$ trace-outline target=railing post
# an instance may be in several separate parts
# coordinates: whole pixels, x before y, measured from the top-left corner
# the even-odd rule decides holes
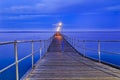
[[[85,46],[86,43],[84,39],[83,42],[83,46],[84,54],[83,54],[85,58],[86,54],[86,46],[85,48],[86,44]]]
[[[15,56],[16,69],[16,80],[19,80],[19,73],[18,60],[18,50],[17,41],[15,39],[14,44]]]
[[[45,47],[46,49],[45,44],[45,39],[44,42],[44,55],[46,52]]]
[[[45,54],[46,52],[46,39],[45,41]]]
[[[62,38],[61,49],[62,47],[62,52],[64,52],[64,40]]]
[[[75,37],[74,39],[74,46],[76,50],[76,46]]]
[[[101,61],[101,56],[100,45],[100,41],[98,41],[98,52],[99,64]]]
[[[47,40],[46,45],[46,53],[48,48],[49,42],[49,40]]]
[[[77,47],[79,52],[80,41],[78,39],[78,45],[77,43],[78,46]]]
[[[72,44],[74,47],[74,38],[72,38]]]
[[[79,50],[79,40],[77,40],[77,50]]]
[[[42,41],[40,41],[40,58],[41,60],[42,48]]]
[[[47,40],[47,42],[46,47],[47,45],[46,51],[47,51],[49,43],[49,40]]]
[[[32,68],[34,68],[34,41],[32,39]]]

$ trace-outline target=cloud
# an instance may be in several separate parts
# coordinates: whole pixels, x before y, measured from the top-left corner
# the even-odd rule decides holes
[[[44,11],[42,10],[47,11],[53,11],[58,9],[64,7],[76,4],[79,2],[83,1],[81,0],[76,0],[72,1],[68,0],[63,1],[61,0],[42,0],[42,1],[33,5],[22,5],[16,6],[12,6],[8,8],[5,8],[5,10],[9,11],[7,10],[12,11],[19,11],[23,10],[23,11],[27,10],[31,10],[32,12],[32,10],[39,11]]]
[[[45,5],[44,6],[43,8],[48,11],[59,11],[60,9],[67,8],[71,6],[73,6],[80,5],[78,6],[80,10],[80,6],[81,6],[84,7],[82,6],[86,7],[91,8],[87,6],[90,6],[92,3],[92,6],[95,2],[95,4],[99,4],[103,2],[105,0],[97,0],[99,1],[93,0],[41,0],[41,3]]]
[[[47,12],[54,12],[58,11],[63,8],[75,5],[80,4],[78,5],[83,5],[85,3],[93,3],[97,1],[95,0],[73,0],[75,1],[71,0],[41,0],[41,1],[36,3],[36,4],[29,5],[25,5],[13,6],[10,7],[5,9],[5,11],[9,11],[7,12],[11,11],[15,12],[14,11],[18,12],[16,11],[21,11],[25,12],[29,11],[33,12],[31,11],[38,12],[42,12],[40,13],[44,12],[42,13]],[[102,0],[96,2],[100,3],[98,2],[102,1],[104,0]]]
[[[112,6],[104,8],[107,10],[120,10],[120,5],[115,5],[117,6]]]
[[[91,12],[87,12],[81,14],[83,15],[88,15],[101,14],[107,11],[120,11],[120,5],[117,5],[115,6],[103,7],[104,8],[97,9]]]
[[[44,0],[40,1],[44,4],[46,4],[48,7],[49,5],[49,8],[53,9],[63,7],[74,5],[79,3],[83,3],[85,1],[83,0],[73,0],[75,1],[69,0]]]
[[[5,8],[5,10],[16,11],[23,10],[27,10],[40,9],[44,6],[44,4],[38,3],[39,4],[31,5],[24,5],[14,6],[7,8]]]
[[[14,16],[10,16],[6,19],[27,19],[32,18],[45,17],[49,17],[60,16],[58,15],[52,15],[47,14],[43,15],[22,15]]]
[[[82,13],[82,15],[94,15],[99,13],[97,12],[85,12],[87,13]]]
[[[14,11],[15,10],[27,9],[31,9],[31,7],[29,6],[12,6],[11,8],[7,8]]]

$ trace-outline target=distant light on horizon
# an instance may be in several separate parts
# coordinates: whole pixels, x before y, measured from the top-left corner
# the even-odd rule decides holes
[[[61,31],[63,23],[61,22],[60,21],[57,25],[57,30],[55,31],[60,32]]]
[[[61,29],[61,27],[57,27],[57,30],[55,31],[59,32]]]
[[[60,27],[64,24],[61,22],[59,22],[58,25]]]

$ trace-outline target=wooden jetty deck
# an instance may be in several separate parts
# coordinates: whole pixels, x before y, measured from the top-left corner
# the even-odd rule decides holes
[[[24,80],[120,80],[120,70],[113,68],[109,66],[105,65],[101,63],[96,62],[89,59],[85,58],[78,53],[72,48],[70,44],[69,45],[65,39],[64,38],[62,42],[61,40],[61,36],[57,36],[59,37],[54,38],[52,44],[51,44],[49,49],[44,58],[37,63],[34,69],[31,70],[29,74],[28,74]]]

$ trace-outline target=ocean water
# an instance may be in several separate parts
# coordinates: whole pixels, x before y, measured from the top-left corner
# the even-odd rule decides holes
[[[73,38],[76,38],[80,40],[115,40],[120,41],[120,32],[118,31],[115,32],[111,31],[104,32],[106,31],[102,31],[96,32],[98,31],[92,31],[88,32],[84,31],[86,32],[79,32],[63,33],[66,35]],[[109,63],[115,65],[120,66],[120,61],[119,63],[120,57],[120,42],[101,42],[101,50],[107,51],[109,52],[113,52],[115,53],[111,53],[101,52],[101,60],[107,63]],[[12,41],[17,40],[45,40],[47,39],[53,35],[53,33],[24,33],[20,32],[22,33],[0,33],[0,42]],[[14,62],[15,58],[14,57],[14,45],[12,44],[9,44],[5,45],[0,45],[0,69],[2,69],[7,66]],[[19,43],[18,46],[18,53],[19,59],[20,59],[29,54],[32,52],[31,49],[31,43]],[[31,67],[31,58],[32,57],[28,58],[19,63],[19,71],[20,79]],[[13,67],[9,69],[2,73],[0,73],[0,80],[15,80],[15,66],[13,66]],[[86,50],[86,51],[85,55],[94,59],[98,60],[98,52],[96,51]],[[85,44],[86,48],[89,48],[97,50],[98,48],[98,43],[96,42],[86,42]],[[43,44],[40,44],[41,43],[38,42],[34,43],[34,47],[35,46],[34,50],[39,50],[40,46],[41,45],[43,46]],[[34,56],[35,61],[34,64],[39,58],[39,53],[41,52],[37,51],[39,52],[35,53],[35,58]],[[77,48],[78,51],[83,54],[84,50],[80,48]],[[76,40],[76,44],[82,47],[83,43],[81,42],[79,43],[78,44]],[[42,56],[44,55],[44,51],[42,47]]]
[[[84,44],[83,42],[79,42],[79,44],[77,40],[92,40],[99,41],[97,40],[104,41],[119,41],[117,42],[100,42],[101,57],[101,61],[111,64],[115,66],[119,66],[120,68],[120,60],[119,62],[120,58],[120,31],[82,31],[84,32],[80,32],[64,33],[64,34],[72,38],[76,39],[76,41],[75,42],[77,46],[79,46],[79,48],[77,47],[76,49],[82,54],[84,54],[84,50],[82,48]],[[89,49],[86,49],[85,54],[86,56],[91,58],[97,60],[99,59],[98,50],[98,42],[85,42],[85,47]],[[95,50],[97,51],[94,51]]]

